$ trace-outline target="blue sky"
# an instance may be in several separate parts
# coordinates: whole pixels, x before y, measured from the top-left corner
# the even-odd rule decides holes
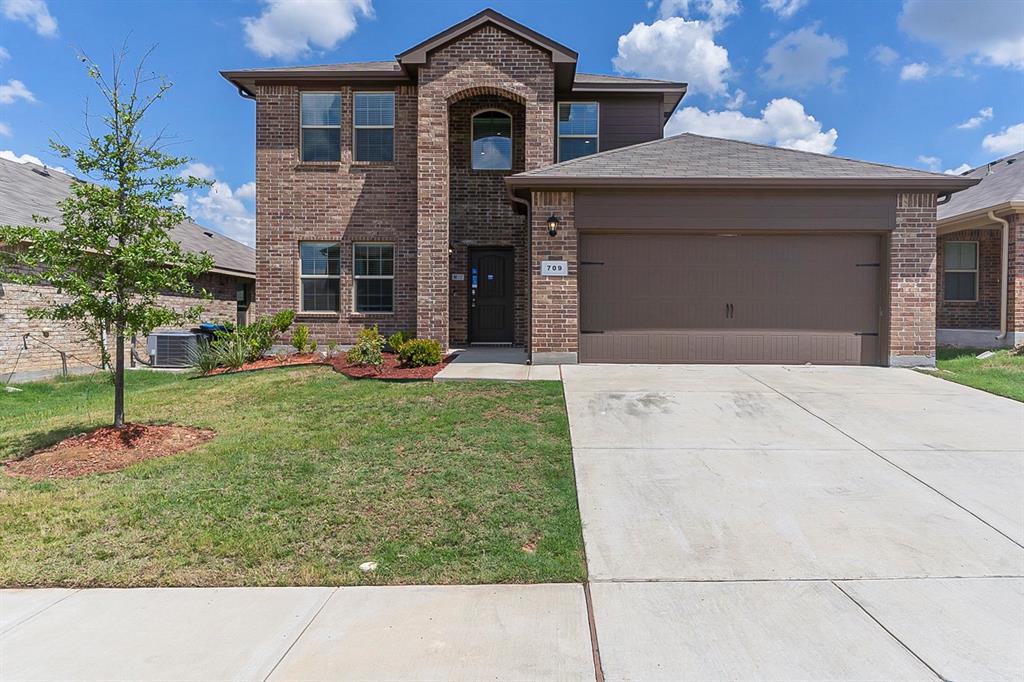
[[[0,0],[0,156],[63,164],[47,148],[47,138],[57,135],[73,145],[82,139],[84,100],[97,97],[75,54],[81,49],[102,65],[126,38],[135,57],[156,44],[149,65],[176,85],[152,118],[153,127],[164,126],[180,140],[174,151],[197,160],[193,171],[218,183],[187,198],[188,209],[199,222],[251,243],[254,164],[254,104],[239,97],[217,71],[231,68],[385,59],[489,5],[580,52],[579,71],[660,77],[690,82],[690,90],[667,129],[671,134],[683,130],[939,171],[975,166],[1024,147],[1024,3],[1017,0],[889,0],[846,2],[831,0],[592,0],[492,1],[309,0],[129,1]]]

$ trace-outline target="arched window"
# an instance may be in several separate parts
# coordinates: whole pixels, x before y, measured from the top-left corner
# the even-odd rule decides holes
[[[489,110],[475,114],[472,119],[472,168],[487,170],[510,170],[512,166],[512,119],[510,115],[502,111]]]

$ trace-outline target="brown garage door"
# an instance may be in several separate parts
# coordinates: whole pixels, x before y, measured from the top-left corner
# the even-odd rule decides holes
[[[713,236],[583,234],[580,245],[580,360],[586,362],[685,363],[768,363],[879,364],[880,284],[881,239],[872,235],[827,235]]]

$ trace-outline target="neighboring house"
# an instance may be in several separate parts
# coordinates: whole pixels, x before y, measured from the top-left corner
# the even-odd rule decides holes
[[[935,352],[935,212],[937,197],[972,186],[975,180],[692,135],[663,139],[663,127],[685,93],[685,83],[576,73],[576,52],[492,10],[485,10],[386,61],[230,71],[223,75],[256,104],[257,308],[262,312],[294,307],[319,341],[351,342],[360,328],[376,323],[385,332],[407,329],[451,347],[479,343],[524,345],[533,362],[737,362],[931,365]]]
[[[950,201],[938,206],[938,246],[937,339],[940,344],[986,348],[1024,344],[1024,150],[964,173],[962,177],[980,179],[980,184],[953,195]]]
[[[58,295],[54,288],[47,286],[27,286],[5,282],[0,277],[0,382],[33,380],[61,373],[63,369],[62,351],[65,355],[68,372],[75,373],[94,370],[99,362],[98,348],[77,324],[29,318],[26,309],[47,304]],[[208,252],[214,258],[215,267],[195,282],[197,288],[206,289],[214,298],[205,301],[194,296],[166,295],[163,302],[180,310],[199,304],[207,308],[203,318],[210,321],[243,321],[253,292],[256,253],[252,248],[191,222],[185,222],[175,227],[170,234],[187,252]],[[48,217],[52,220],[39,226],[60,230],[60,215],[57,203],[69,195],[71,185],[78,180],[62,172],[28,163],[22,164],[0,159],[0,225],[34,225],[33,216]],[[146,339],[139,339],[138,354],[146,359]]]

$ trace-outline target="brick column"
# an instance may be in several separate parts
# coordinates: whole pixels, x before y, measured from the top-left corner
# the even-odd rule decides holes
[[[936,292],[936,195],[928,193],[903,193],[896,196],[896,223],[890,239],[889,268],[890,327],[889,334],[889,364],[893,366],[935,366]]]
[[[1009,224],[1009,244],[1007,307],[1007,328],[1008,336],[1013,335],[1012,341],[1013,345],[1024,345],[1024,214],[1017,213],[1005,217]]]
[[[531,312],[532,316],[530,345],[531,357],[534,364],[566,364],[578,362],[578,242],[574,219],[574,192],[534,192],[532,196],[533,207],[532,214]],[[565,260],[568,265],[568,276],[540,276],[540,267],[543,260]],[[548,233],[547,218],[553,214],[560,219],[557,236],[551,237]]]
[[[445,350],[449,346],[448,319],[449,233],[448,227],[449,173],[448,142],[448,102],[429,88],[421,87],[418,106],[417,173],[417,279],[416,333],[418,337],[437,340]]]

